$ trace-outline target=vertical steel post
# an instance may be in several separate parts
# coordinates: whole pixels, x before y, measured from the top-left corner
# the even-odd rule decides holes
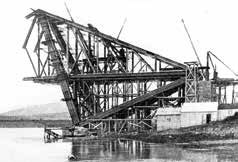
[[[40,77],[41,71],[40,65],[41,67],[40,61],[41,63],[40,56],[40,43],[38,43],[38,48],[37,46],[38,49],[37,50],[38,64],[38,77]],[[38,42],[40,39],[40,25],[41,24],[37,23],[38,29]]]

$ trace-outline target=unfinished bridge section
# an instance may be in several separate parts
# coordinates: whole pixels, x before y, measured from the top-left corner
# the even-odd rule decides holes
[[[160,107],[173,106],[173,107],[180,106],[185,100],[185,89],[186,65],[167,58],[102,33],[96,28],[90,24],[84,26],[39,9],[26,16],[27,19],[32,19],[32,23],[23,46],[26,51],[36,76],[23,78],[38,83],[58,84],[61,88],[64,96],[63,100],[66,102],[72,121],[74,125],[86,125],[91,124],[95,126],[97,122],[106,121],[110,121],[103,126],[110,130],[113,124],[117,121],[121,122],[121,129],[126,125],[138,125],[144,120],[150,120],[153,116],[155,110]],[[143,122],[143,127],[151,127],[149,122]],[[116,129],[115,124],[113,129]]]

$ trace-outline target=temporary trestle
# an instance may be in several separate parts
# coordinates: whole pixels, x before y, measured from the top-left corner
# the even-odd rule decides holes
[[[150,129],[153,130],[157,129],[150,124],[151,120],[152,119],[89,119],[87,120],[89,127],[90,130],[96,130],[94,129],[100,130],[103,134],[108,133],[116,133],[118,134],[126,132],[133,132],[146,130]],[[99,130],[98,133],[99,134],[100,134]]]
[[[147,128],[151,127],[150,122],[148,122],[154,114],[153,110],[169,106],[180,106],[185,100],[185,87],[186,65],[177,62],[112,37],[101,32],[90,24],[87,27],[39,9],[26,16],[27,19],[32,18],[32,23],[23,46],[27,53],[36,76],[24,78],[24,80],[31,80],[38,83],[60,84],[64,96],[64,100],[67,104],[68,109],[74,125],[95,124],[101,121],[121,121],[123,126],[123,121],[128,121],[125,125],[141,125],[148,125]],[[33,27],[37,24],[37,28]]]

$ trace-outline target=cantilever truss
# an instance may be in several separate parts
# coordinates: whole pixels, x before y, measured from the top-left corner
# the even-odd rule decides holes
[[[101,119],[147,119],[151,116],[151,110],[161,107],[165,107],[169,105],[177,106],[184,102],[184,89],[185,65],[117,39],[102,33],[96,28],[89,23],[87,27],[39,9],[26,16],[27,19],[32,18],[32,23],[23,46],[27,53],[36,76],[24,78],[24,80],[32,80],[39,83],[48,83],[60,85],[64,96],[64,100],[67,104],[73,124],[77,125],[89,120],[93,121]]]

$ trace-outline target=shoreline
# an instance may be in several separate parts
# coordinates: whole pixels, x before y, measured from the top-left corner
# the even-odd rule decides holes
[[[198,150],[205,149],[215,149],[218,147],[236,145],[238,145],[238,138],[236,137],[228,136],[222,137],[224,136],[217,136],[207,135],[207,138],[204,138],[204,136],[201,137],[201,134],[193,135],[195,134],[185,134],[187,135],[182,134],[174,136],[173,137],[169,135],[165,136],[160,135],[142,134],[137,134],[131,135],[126,134],[118,135],[113,134],[100,138],[98,138],[98,140],[107,139],[121,139],[130,140],[141,141],[147,143],[157,144],[166,145],[173,147],[177,147],[185,149],[200,149]]]
[[[20,120],[0,120],[0,128],[44,128],[45,126],[52,127],[66,127],[71,125],[71,121],[69,120],[32,120],[22,119]]]
[[[127,133],[119,135],[115,134],[109,135],[109,137],[123,138],[135,140],[139,140],[144,142],[162,144],[177,145],[175,146],[186,148],[205,148],[215,146],[227,145],[238,144],[238,114],[233,116],[229,117],[222,121],[215,121],[208,124],[180,128],[178,129],[171,129],[158,132],[151,132]]]
[[[99,139],[116,139],[121,138],[133,140],[137,140],[150,143],[165,144],[174,145],[179,147],[188,148],[206,148],[216,146],[238,144],[238,114],[222,121],[218,121],[203,125],[194,126],[175,129],[166,130],[158,132],[146,131],[148,132],[132,132],[128,133],[120,134],[113,133],[107,134],[97,137]],[[21,119],[19,120],[0,120],[0,128],[44,128],[45,126],[50,127],[66,127],[71,126],[71,120],[31,120]]]

